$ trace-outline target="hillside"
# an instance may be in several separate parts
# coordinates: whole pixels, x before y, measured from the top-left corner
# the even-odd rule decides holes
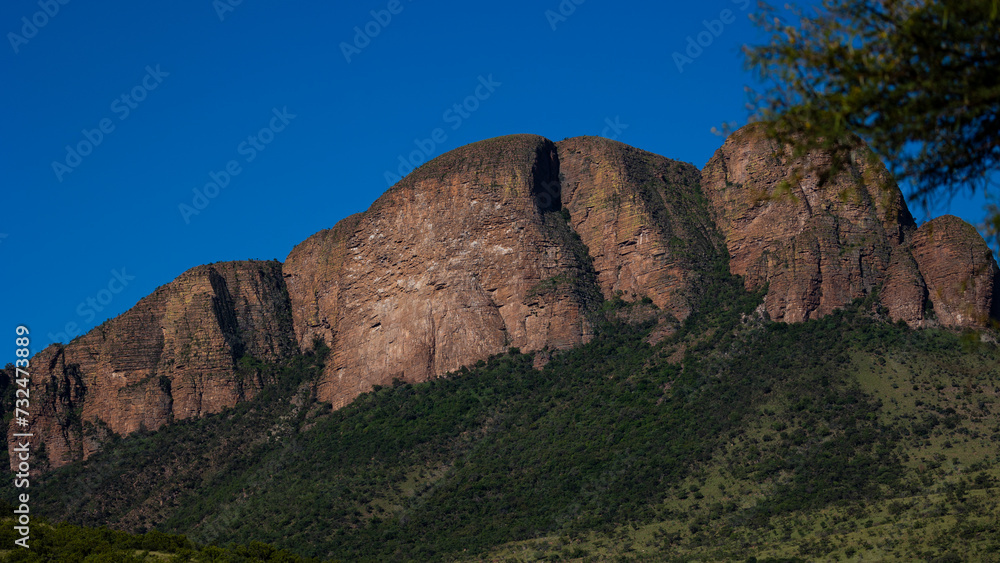
[[[184,535],[171,545],[194,561],[205,544],[337,560],[573,559],[782,560],[861,557],[906,560],[990,559],[996,550],[1000,374],[1000,269],[976,228],[948,215],[917,226],[892,178],[864,145],[855,146],[844,170],[821,187],[815,177],[795,177],[757,126],[749,126],[731,135],[703,170],[610,140],[587,136],[555,142],[535,135],[514,135],[472,143],[430,161],[388,190],[371,207],[299,243],[284,261],[225,262],[195,267],[82,337],[38,351],[31,359],[32,513],[85,528],[61,527],[58,537],[97,541],[90,528],[104,526],[138,535],[122,539],[141,561],[150,531]],[[13,433],[13,365],[0,376],[0,397],[10,445]],[[813,152],[800,158],[823,161],[831,155]]]
[[[55,524],[43,521],[35,521],[30,551],[19,548],[0,550],[0,559],[7,561],[37,562],[46,561],[68,562],[72,561],[128,563],[140,563],[161,561],[211,563],[317,563],[316,559],[306,558],[258,542],[247,545],[222,548],[215,546],[197,546],[184,536],[164,534],[156,531],[140,534],[131,534],[106,528],[86,528],[63,523]],[[13,519],[4,519],[0,531],[0,545],[11,546],[16,538]],[[0,509],[8,515],[15,507],[3,504]]]
[[[340,409],[362,393],[398,379],[412,384],[429,380],[512,348],[540,353],[537,368],[551,351],[577,347],[593,338],[596,311],[608,300],[650,301],[659,312],[655,339],[670,334],[696,310],[710,272],[718,267],[740,276],[749,291],[764,290],[764,308],[771,319],[790,323],[819,318],[860,299],[877,298],[891,319],[916,327],[985,328],[1000,319],[1000,272],[989,248],[973,227],[954,217],[941,217],[917,227],[886,169],[863,144],[851,152],[847,168],[821,188],[816,177],[792,178],[795,163],[782,161],[759,127],[748,126],[733,134],[702,170],[607,139],[580,137],[555,143],[536,135],[513,135],[472,143],[431,160],[387,191],[365,212],[351,216],[295,246],[285,262],[230,262],[192,268],[121,315],[65,345],[52,345],[33,357],[31,375],[39,408],[29,422],[39,459],[33,470],[43,471],[87,458],[116,437],[218,412],[251,398],[265,382],[240,376],[242,364],[282,361],[322,341],[332,352],[315,387],[318,400]],[[801,159],[823,161],[829,154],[811,153]]]
[[[332,413],[308,399],[310,383],[320,376],[324,348],[285,367],[279,384],[231,410],[119,441],[86,461],[47,474],[37,490],[43,515],[75,523],[183,533],[196,542],[265,541],[304,555],[349,560],[489,558],[510,559],[607,557],[726,560],[773,557],[879,556],[899,560],[932,559],[956,553],[987,561],[997,547],[998,422],[995,411],[1000,390],[1000,349],[941,329],[918,331],[880,321],[871,301],[811,322],[791,325],[765,321],[759,315],[760,296],[744,293],[737,280],[717,277],[711,314],[693,315],[676,334],[651,347],[644,339],[653,326],[608,321],[589,344],[557,355],[540,371],[532,368],[532,357],[513,351],[439,380],[381,388]],[[636,317],[646,305],[615,302],[605,308],[607,318]]]

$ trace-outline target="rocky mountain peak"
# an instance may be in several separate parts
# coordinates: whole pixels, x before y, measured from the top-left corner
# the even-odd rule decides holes
[[[881,162],[860,142],[850,155],[848,167],[822,186],[814,173],[798,178],[793,172],[830,161],[827,154],[813,153],[791,162],[767,136],[762,125],[751,125],[732,134],[706,165],[702,175],[703,188],[711,201],[714,220],[726,237],[732,272],[743,276],[748,290],[767,286],[766,307],[772,319],[796,322],[818,317],[875,292],[893,320],[902,320],[916,327],[928,323],[927,310],[940,304],[947,310],[955,308],[946,302],[958,294],[952,290],[932,290],[942,284],[961,285],[961,280],[947,279],[930,264],[927,238],[917,228],[900,191]],[[981,287],[992,286],[987,246],[971,226],[960,227],[948,222],[947,244],[957,243],[959,230],[970,236],[963,238],[978,248],[976,257],[949,252],[947,271],[982,272]],[[938,320],[946,326],[983,326],[987,317],[982,314],[971,316],[941,316]],[[990,311],[986,290],[977,295],[962,293],[970,310]]]
[[[774,321],[799,322],[820,317],[861,297],[877,298],[892,318],[915,326],[982,327],[1000,316],[1000,276],[991,252],[974,228],[955,217],[942,217],[917,227],[896,184],[875,156],[861,143],[851,152],[847,169],[821,187],[816,177],[794,175],[798,164],[822,163],[830,157],[819,152],[790,163],[756,125],[732,134],[702,170],[607,138],[579,137],[555,143],[537,135],[510,135],[466,145],[425,163],[378,198],[367,211],[349,217],[299,243],[283,262],[230,262],[195,267],[141,300],[132,309],[66,345],[53,345],[32,357],[33,404],[41,405],[31,427],[54,468],[89,456],[112,433],[122,435],[220,411],[250,397],[263,385],[246,366],[290,357],[322,340],[332,351],[316,389],[317,399],[339,408],[376,385],[429,380],[515,347],[527,352],[566,349],[588,342],[602,300],[649,300],[664,326],[695,314],[708,275],[729,269],[752,290],[767,288],[763,307]]]

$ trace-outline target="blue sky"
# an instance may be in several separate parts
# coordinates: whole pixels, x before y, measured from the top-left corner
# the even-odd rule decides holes
[[[724,122],[746,123],[744,87],[754,82],[742,66],[739,46],[762,40],[747,18],[755,3],[750,0],[713,0],[697,3],[558,0],[456,3],[421,0],[366,0],[347,3],[301,2],[291,5],[255,0],[182,0],[154,2],[101,3],[78,0],[6,0],[0,7],[0,24],[8,41],[0,50],[4,135],[0,136],[0,205],[6,216],[0,227],[1,296],[0,331],[12,334],[19,323],[30,327],[36,349],[67,336],[68,327],[84,333],[195,265],[226,260],[284,258],[295,244],[347,215],[366,209],[388,186],[386,177],[399,171],[400,160],[430,158],[467,143],[504,134],[536,133],[554,140],[580,135],[601,135],[702,167],[723,141],[710,130]],[[953,201],[949,211],[975,223],[983,217],[980,202]],[[684,53],[701,32],[704,47]],[[206,183],[227,184],[216,193]]]

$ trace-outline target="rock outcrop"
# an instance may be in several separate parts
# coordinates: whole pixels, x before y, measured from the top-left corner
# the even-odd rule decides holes
[[[660,320],[660,336],[696,309],[708,276],[726,268],[744,278],[747,289],[767,288],[764,307],[773,320],[795,322],[820,317],[859,298],[876,295],[891,317],[918,326],[977,327],[1000,317],[1000,273],[989,249],[974,228],[953,217],[941,217],[917,229],[900,192],[879,160],[859,143],[846,170],[822,187],[814,177],[793,175],[798,164],[822,163],[830,156],[817,153],[791,163],[778,155],[760,127],[750,125],[732,135],[702,170],[606,139],[583,137],[555,143],[534,135],[503,136],[456,149],[423,165],[382,195],[370,208],[308,238],[293,249],[285,262],[234,262],[195,267],[140,301],[135,307],[68,344],[51,346],[31,358],[33,425],[8,429],[35,433],[33,444],[56,467],[90,456],[112,432],[121,435],[219,411],[252,397],[263,383],[246,358],[272,362],[311,348],[318,338],[333,350],[317,386],[317,398],[340,408],[377,384],[425,381],[515,347],[525,351],[562,350],[588,341],[595,312],[603,299],[650,300],[632,311]]]
[[[772,319],[794,323],[819,317],[879,289],[892,318],[918,324],[922,320],[926,287],[914,262],[908,254],[907,243],[916,227],[900,191],[878,159],[863,144],[851,153],[849,168],[821,187],[815,174],[794,178],[795,167],[807,169],[829,157],[815,153],[789,163],[759,126],[748,126],[731,135],[703,169],[703,188],[712,202],[714,219],[726,237],[732,273],[743,276],[748,290],[768,285],[765,306]]]
[[[992,252],[975,228],[959,218],[946,215],[927,222],[919,228],[913,238],[912,253],[927,284],[929,298],[938,321],[947,326],[982,326],[989,322],[990,317],[1000,318],[997,314],[1000,278]]]
[[[139,301],[133,308],[65,345],[53,344],[31,358],[31,381],[33,413],[28,431],[35,434],[35,446],[42,444],[52,468],[92,455],[109,432],[124,435],[143,429],[154,430],[171,421],[218,412],[252,396],[261,385],[238,370],[237,363],[244,355],[270,362],[297,352],[289,305],[279,263],[273,262],[232,262],[196,267]],[[10,434],[25,430],[11,425]]]
[[[355,214],[340,221],[332,228],[318,232],[296,246],[287,257],[283,267],[284,276],[291,300],[295,334],[298,343],[303,350],[311,349],[315,338],[323,340],[327,346],[332,347],[340,311],[340,297],[341,279],[347,257],[347,243],[354,233],[363,214]]]
[[[732,273],[743,276],[748,290],[767,286],[765,306],[772,319],[793,322],[819,317],[877,290],[879,299],[893,320],[902,320],[913,326],[927,326],[929,309],[933,306],[937,322],[948,327],[981,327],[999,316],[994,298],[997,266],[987,245],[973,227],[954,217],[941,217],[918,229],[895,182],[875,155],[859,141],[846,169],[821,187],[815,174],[795,175],[829,161],[829,154],[813,153],[790,162],[767,137],[761,125],[750,125],[732,134],[706,165],[702,175],[702,186],[712,203],[714,220],[725,235]]]
[[[317,335],[332,345],[333,355],[316,394],[338,408],[377,384],[388,384],[394,379],[420,382],[514,347],[527,351],[568,348],[586,341],[590,333],[587,311],[599,298],[584,248],[573,236],[561,214],[559,198],[547,187],[558,183],[559,164],[555,145],[542,137],[518,134],[479,142],[448,153],[418,168],[377,200],[369,210],[307,240],[292,251],[284,265],[300,344],[307,347]]]
[[[557,143],[562,181],[562,205],[569,211],[572,226],[589,249],[604,297],[608,299],[618,295],[627,300],[648,297],[658,308],[682,320],[691,314],[702,273],[723,261],[723,241],[712,221],[706,201],[700,190],[700,173],[693,165],[675,161],[610,140],[597,137],[579,137]]]

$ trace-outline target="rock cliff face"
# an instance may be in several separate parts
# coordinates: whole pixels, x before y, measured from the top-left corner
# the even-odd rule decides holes
[[[319,338],[332,348],[340,311],[340,298],[341,278],[347,256],[347,243],[354,233],[363,214],[355,214],[340,221],[335,227],[316,233],[295,247],[287,258],[283,268],[283,272],[291,300],[295,334],[300,347],[305,350],[312,348],[314,339]]]
[[[815,177],[792,178],[793,163],[786,162],[760,127],[748,126],[733,134],[707,164],[703,173],[703,186],[713,204],[714,218],[725,235],[732,273],[744,276],[747,288],[754,289],[768,284],[765,306],[772,319],[793,323],[821,316],[882,287],[883,299],[893,318],[914,322],[922,320],[925,285],[911,258],[906,257],[905,242],[916,227],[899,191],[879,162],[861,146],[851,156],[851,168],[820,188]],[[825,154],[811,154],[803,160],[824,160]],[[789,184],[782,194],[782,183]]]
[[[262,382],[242,378],[236,363],[245,354],[264,361],[280,359],[297,351],[279,262],[234,262],[195,267],[141,300],[135,307],[65,345],[52,345],[31,358],[32,425],[29,429],[44,446],[52,468],[89,456],[109,432],[128,434],[143,428],[154,430],[171,421],[215,413],[253,395]],[[23,431],[11,425],[9,433]]]
[[[987,323],[991,315],[996,319],[1000,296],[997,288],[1000,278],[997,265],[989,248],[974,227],[954,216],[942,216],[922,225],[917,231],[913,239],[913,255],[926,281],[930,300],[938,320],[946,326],[980,326]]]
[[[974,228],[955,218],[932,221],[918,230],[895,183],[878,159],[861,143],[852,154],[849,168],[820,188],[816,177],[792,178],[796,165],[827,162],[829,155],[811,154],[796,162],[787,162],[759,126],[748,126],[731,135],[703,169],[702,186],[712,203],[713,217],[727,240],[731,272],[743,276],[749,289],[767,286],[766,309],[773,319],[792,323],[818,317],[876,291],[893,320],[903,320],[915,327],[926,324],[927,304],[942,310],[937,316],[942,325],[955,327],[982,326],[990,319],[996,265],[984,241]]]
[[[893,318],[915,325],[980,326],[1000,316],[1000,274],[991,253],[975,229],[955,217],[943,217],[917,228],[896,185],[863,145],[853,152],[850,168],[821,189],[814,178],[791,178],[792,163],[782,160],[759,128],[751,126],[734,133],[702,170],[606,139],[583,137],[555,143],[534,135],[507,136],[468,145],[426,163],[381,196],[366,212],[348,217],[297,245],[284,262],[232,262],[194,268],[140,301],[134,308],[66,345],[52,345],[31,359],[34,449],[44,448],[53,468],[91,455],[110,433],[125,434],[215,412],[252,397],[262,384],[241,359],[280,360],[323,341],[333,350],[317,388],[318,399],[340,407],[371,388],[394,380],[424,381],[514,347],[527,351],[570,348],[590,339],[592,316],[602,299],[651,300],[650,317],[682,320],[695,310],[706,274],[729,267],[751,289],[767,287],[765,306],[772,319],[791,323],[816,318],[874,292]],[[822,162],[827,156],[812,153],[804,162]],[[788,181],[784,195],[774,193]]]
[[[656,306],[682,320],[690,314],[701,273],[724,259],[722,254],[723,242],[711,219],[707,203],[700,189],[700,172],[690,164],[673,161],[614,141],[596,137],[579,137],[557,143],[562,177],[562,204],[570,212],[572,226],[589,249],[603,294],[608,299],[620,293],[626,301],[648,296]]]
[[[559,212],[559,198],[546,187],[559,183],[556,146],[539,136],[517,135],[484,141],[452,151],[419,168],[376,201],[364,214],[346,219],[333,229],[315,236],[293,250],[284,266],[300,343],[309,347],[311,337],[320,336],[332,345],[333,357],[318,390],[319,398],[340,407],[376,384],[388,384],[395,378],[420,382],[514,347],[527,351],[571,347],[587,340],[590,331],[586,311],[598,298],[587,256]]]

